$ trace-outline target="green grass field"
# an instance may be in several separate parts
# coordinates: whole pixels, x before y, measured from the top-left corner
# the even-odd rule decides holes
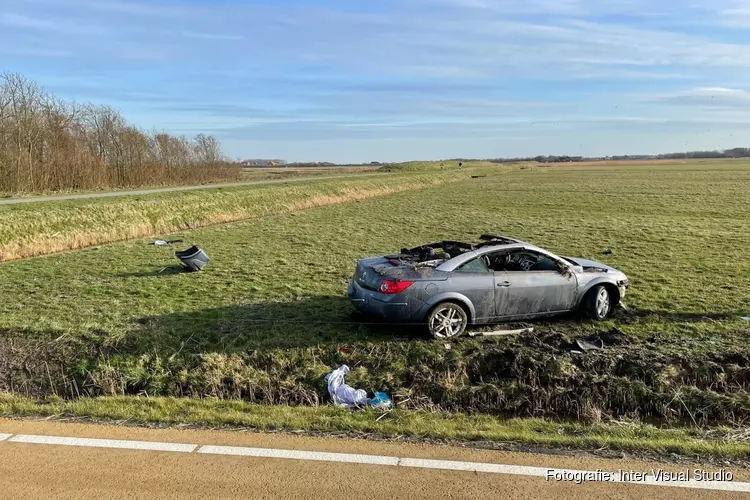
[[[169,235],[203,247],[213,260],[204,273],[178,273],[172,247],[153,247],[140,240],[37,259],[6,262],[0,268],[0,389],[22,396],[108,396],[131,395],[239,398],[247,402],[313,406],[326,403],[324,374],[343,362],[354,368],[348,382],[370,390],[387,390],[404,411],[440,410],[481,415],[577,419],[589,423],[627,418],[680,426],[743,425],[750,414],[750,324],[740,318],[750,314],[750,265],[745,256],[750,244],[750,165],[739,161],[679,165],[540,167],[504,170],[504,174],[367,197],[295,212],[258,213],[256,219]],[[562,254],[597,259],[621,269],[631,276],[630,311],[598,324],[573,318],[535,323],[535,333],[512,338],[458,339],[449,350],[413,329],[360,324],[343,296],[356,259],[438,239],[474,239],[483,232],[507,233]],[[582,356],[571,354],[565,343],[576,337],[597,333],[618,341],[603,351]]]

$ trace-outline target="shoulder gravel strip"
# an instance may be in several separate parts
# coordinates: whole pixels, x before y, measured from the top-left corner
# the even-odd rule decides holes
[[[199,454],[294,460],[317,461],[457,471],[539,477],[549,481],[556,477],[581,478],[587,482],[598,482],[635,484],[721,491],[750,492],[750,482],[678,480],[658,480],[652,475],[648,475],[641,481],[620,478],[615,471],[610,471],[606,479],[602,479],[603,470],[590,471],[545,467],[459,461],[437,460],[374,455],[337,453],[314,451],[265,448],[205,445],[127,440],[118,440],[53,436],[0,434],[0,441],[15,443],[122,449],[190,453],[195,452]]]

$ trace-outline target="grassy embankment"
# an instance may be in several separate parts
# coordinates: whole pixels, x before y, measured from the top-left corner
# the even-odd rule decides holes
[[[370,175],[360,178],[313,180],[303,183],[249,186],[131,196],[0,206],[0,262],[89,247],[96,245],[201,227],[222,223],[261,217],[332,204],[357,201],[377,196],[428,187],[470,178],[469,172],[443,172],[394,175]],[[502,170],[494,167],[486,172],[496,173]]]

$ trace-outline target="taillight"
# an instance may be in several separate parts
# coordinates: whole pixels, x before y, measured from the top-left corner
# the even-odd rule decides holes
[[[386,280],[382,280],[378,286],[378,292],[385,294],[397,294],[402,292],[412,285],[415,282],[411,281],[402,281]]]

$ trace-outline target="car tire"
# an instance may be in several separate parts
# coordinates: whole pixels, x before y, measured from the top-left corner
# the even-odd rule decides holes
[[[611,294],[605,285],[598,285],[589,290],[584,298],[583,305],[583,312],[588,318],[599,321],[607,319],[611,314],[614,308]]]
[[[442,340],[446,340],[458,337],[464,332],[468,324],[468,316],[464,309],[459,305],[451,302],[442,302],[432,309],[427,318],[427,328],[431,336],[436,339]]]

